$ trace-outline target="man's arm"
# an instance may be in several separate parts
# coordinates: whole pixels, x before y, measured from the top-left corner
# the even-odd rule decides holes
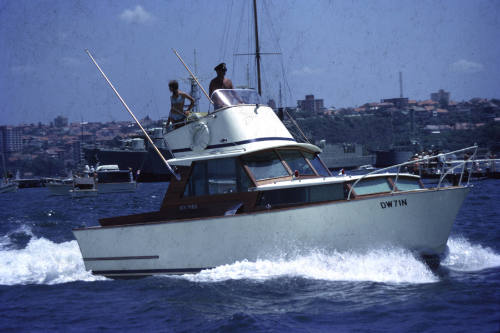
[[[227,89],[234,89],[233,86],[232,81],[229,79],[225,78],[224,81],[224,88]]]
[[[214,93],[215,88],[215,84],[214,79],[210,82],[209,89],[209,95],[211,98],[213,91]]]

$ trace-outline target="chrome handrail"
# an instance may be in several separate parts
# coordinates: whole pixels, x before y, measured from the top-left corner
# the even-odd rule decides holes
[[[441,158],[450,155],[471,150],[474,150],[474,152],[470,158],[462,161],[451,169],[452,170],[459,166],[463,166],[462,169],[459,184],[460,185],[462,181],[462,177],[465,171],[465,165],[470,162],[471,170],[468,175],[467,186],[469,185],[470,177],[474,160],[477,153],[478,145],[469,147],[454,151],[433,156],[427,156],[423,158],[417,160],[413,160],[380,169],[375,170],[364,175],[359,178],[354,182],[350,188],[348,195],[347,200],[350,200],[352,192],[358,182],[370,175],[376,174],[392,169],[397,168],[396,178],[394,184],[391,194],[394,193],[397,186],[397,181],[399,177],[401,167],[403,166],[417,164],[424,162],[428,162],[431,160]],[[439,188],[444,177],[449,174],[449,170],[441,176],[437,189]]]
[[[470,169],[468,174],[467,187],[469,184],[471,175],[474,171],[474,164],[480,163],[483,162],[500,162],[500,159],[475,159],[471,157],[471,159],[463,161],[458,160],[446,162],[449,163],[458,163],[458,164],[448,169],[446,173],[441,177],[440,176],[440,180],[438,184],[438,189],[445,176],[447,175],[456,168],[460,166],[462,166],[462,170],[459,185],[461,182],[464,170],[463,171],[464,167],[468,162],[470,165]],[[473,155],[475,158],[475,156],[476,151]]]

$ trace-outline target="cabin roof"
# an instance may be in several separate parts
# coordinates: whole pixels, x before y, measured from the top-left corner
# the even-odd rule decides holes
[[[276,148],[294,148],[292,147],[301,148],[313,152],[321,153],[322,151],[320,148],[313,144],[292,142],[289,144],[283,144],[283,142],[278,142],[273,144],[269,144],[264,147],[260,146],[253,148],[248,146],[239,148],[235,147],[234,149],[230,150],[225,150],[221,151],[213,150],[203,154],[194,154],[190,156],[186,156],[178,158],[169,159],[168,163],[172,165],[189,166],[192,162],[197,161],[224,158],[234,157],[269,149]]]

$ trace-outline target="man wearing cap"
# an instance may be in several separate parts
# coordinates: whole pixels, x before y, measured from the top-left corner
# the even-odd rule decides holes
[[[227,78],[225,78],[225,74],[227,70],[226,65],[225,63],[221,63],[214,68],[218,76],[211,80],[209,87],[209,95],[211,96],[214,91],[218,89],[233,89],[233,85],[231,80]]]

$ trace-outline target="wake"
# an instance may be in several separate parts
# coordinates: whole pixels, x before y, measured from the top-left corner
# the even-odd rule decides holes
[[[183,275],[185,279],[196,282],[215,282],[244,279],[255,280],[264,280],[282,277],[297,277],[316,280],[339,281],[366,281],[398,284],[402,283],[421,284],[438,282],[440,278],[419,258],[409,251],[401,248],[392,248],[372,250],[366,253],[342,252],[326,253],[316,251],[290,259],[266,260],[258,260],[254,262],[243,261],[221,266],[192,275]],[[454,271],[473,272],[500,266],[500,255],[489,248],[472,244],[464,238],[450,238],[447,245],[449,250],[446,256],[441,262],[441,266]]]
[[[373,250],[367,253],[341,252],[328,253],[318,250],[291,258],[262,259],[253,262],[245,260],[203,271],[197,274],[173,277],[196,282],[215,282],[244,279],[262,281],[283,277],[297,277],[316,280],[339,281],[367,281],[398,284],[402,283],[419,284],[439,282],[439,278],[431,269],[411,252],[400,248],[390,248]],[[0,236],[0,285],[46,284],[51,285],[79,281],[96,281],[105,280],[105,277],[95,276],[86,270],[76,240],[56,244],[46,238],[37,238],[30,234],[31,239],[24,249],[12,249],[8,236]],[[472,272],[500,266],[500,256],[488,247],[472,244],[464,238],[449,238],[448,244],[449,252],[441,262],[441,266],[453,271]]]

